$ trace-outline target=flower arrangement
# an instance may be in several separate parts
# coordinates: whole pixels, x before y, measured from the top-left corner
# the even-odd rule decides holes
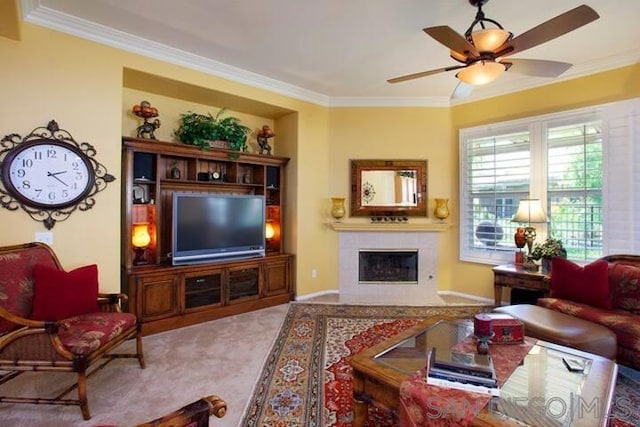
[[[533,249],[529,257],[532,260],[538,260],[546,258],[558,257],[565,258],[567,257],[567,252],[563,245],[561,240],[550,237],[540,244],[536,243],[534,244]]]

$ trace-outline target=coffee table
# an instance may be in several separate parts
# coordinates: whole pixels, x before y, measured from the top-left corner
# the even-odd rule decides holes
[[[595,355],[542,341],[538,341],[502,387],[500,397],[492,399],[480,412],[473,423],[478,426],[521,426],[533,422],[537,425],[561,426],[566,425],[585,427],[607,426],[617,374],[617,365],[611,360]],[[426,320],[399,334],[350,358],[350,363],[353,369],[353,427],[363,427],[366,421],[368,404],[372,404],[396,417],[400,402],[399,389],[401,384],[420,369],[425,367],[428,353],[432,347],[449,348],[473,333],[473,322],[469,319],[457,319],[437,316]],[[568,372],[562,361],[563,356],[583,360],[587,367],[583,373]]]

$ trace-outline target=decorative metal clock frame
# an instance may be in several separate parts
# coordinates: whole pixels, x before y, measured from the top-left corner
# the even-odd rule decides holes
[[[86,142],[77,142],[68,131],[59,128],[55,120],[51,120],[46,127],[40,127],[36,128],[23,138],[17,133],[6,135],[0,142],[0,173],[2,185],[0,189],[0,206],[12,211],[22,208],[34,221],[42,221],[45,227],[50,230],[59,221],[64,221],[76,210],[85,211],[90,210],[95,204],[94,196],[99,192],[105,189],[108,183],[115,181],[115,177],[107,172],[106,168],[94,158],[97,153],[93,145]],[[60,203],[50,202],[44,203],[38,202],[24,195],[15,187],[9,170],[14,160],[27,149],[40,145],[49,145],[58,146],[77,155],[86,169],[88,177],[85,186],[80,193]],[[53,173],[49,171],[47,176],[66,185],[57,175],[63,172]]]

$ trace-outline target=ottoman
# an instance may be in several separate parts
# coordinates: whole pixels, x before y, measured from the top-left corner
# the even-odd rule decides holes
[[[493,310],[496,312],[508,314],[521,321],[525,326],[525,335],[553,343],[580,350],[602,356],[615,361],[617,350],[617,341],[614,332],[604,326],[563,313],[535,305],[523,304],[519,305],[503,306]]]

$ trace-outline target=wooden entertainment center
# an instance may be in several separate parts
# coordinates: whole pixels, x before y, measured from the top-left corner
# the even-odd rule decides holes
[[[283,252],[283,224],[285,168],[289,158],[233,152],[220,149],[202,150],[198,147],[188,145],[127,137],[123,137],[122,168],[122,273],[122,290],[129,298],[126,309],[142,320],[144,334],[150,334],[289,302],[293,297],[293,255]],[[266,256],[260,257],[175,266],[171,264],[172,214],[172,202],[173,192],[184,192],[264,195],[266,203],[266,220],[270,232],[266,244]],[[141,231],[143,239],[137,238]]]

